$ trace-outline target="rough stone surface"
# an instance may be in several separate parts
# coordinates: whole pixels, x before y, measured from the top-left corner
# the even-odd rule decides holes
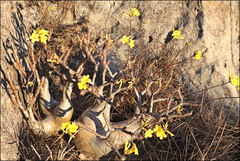
[[[138,53],[143,48],[148,49],[153,47],[160,43],[164,43],[168,42],[168,35],[174,27],[181,30],[185,40],[175,40],[172,42],[176,49],[181,49],[188,40],[192,44],[183,51],[183,58],[187,58],[193,55],[195,51],[203,51],[208,50],[200,61],[195,60],[184,64],[183,69],[182,81],[187,84],[188,87],[194,91],[200,90],[217,85],[219,86],[208,91],[208,95],[212,98],[227,97],[239,97],[238,89],[230,84],[222,85],[223,83],[228,81],[228,77],[230,72],[238,75],[239,69],[239,2],[228,1],[222,2],[209,1],[203,2],[198,1],[184,2],[169,1],[159,2],[155,1],[151,2],[113,2],[99,2],[93,3],[81,2],[77,3],[76,15],[81,16],[88,13],[85,6],[94,5],[93,9],[90,15],[90,25],[94,34],[100,33],[101,31],[111,33],[112,38],[116,38],[129,31],[129,23],[127,18],[122,15],[130,10],[131,6],[137,8],[141,11],[141,17],[133,19],[131,24],[134,28],[131,33],[132,37],[135,39],[136,45],[134,49],[134,53]],[[127,49],[123,46],[119,46],[114,52],[117,56],[118,60],[126,61]],[[233,107],[235,111],[239,110],[239,99],[226,99],[217,101]],[[177,54],[176,51],[171,54]],[[81,10],[80,6],[84,6]]]
[[[193,55],[195,50],[208,50],[200,61],[193,60],[183,65],[181,80],[192,92],[216,85],[220,85],[228,81],[229,72],[236,74],[240,72],[239,65],[239,2],[235,1],[155,1],[148,2],[138,1],[89,1],[76,1],[72,12],[67,13],[66,18],[63,22],[65,24],[71,24],[76,22],[83,17],[89,17],[89,25],[93,36],[97,35],[101,32],[110,34],[112,39],[116,39],[129,32],[129,23],[128,18],[124,17],[122,13],[127,13],[133,7],[139,9],[141,16],[132,20],[131,27],[135,28],[131,31],[131,35],[135,40],[134,54],[138,54],[143,48],[147,50],[155,46],[160,43],[169,43],[169,36],[173,28],[181,30],[185,40],[173,40],[171,42],[174,47],[172,54],[176,54],[177,49],[181,49],[188,40],[192,44],[183,50],[183,58],[187,58]],[[17,159],[17,143],[18,131],[21,120],[20,112],[13,107],[2,85],[1,101],[1,159],[8,160]],[[28,32],[31,25],[35,26],[39,19],[36,8],[25,7],[25,3],[5,1],[7,2],[1,2],[1,24],[2,42],[6,42],[7,38],[11,38],[10,32],[16,36],[17,40],[27,39],[23,35],[17,36],[18,28],[14,28],[14,23],[16,26],[16,19],[12,16],[15,14],[18,20],[22,20]],[[208,91],[209,98],[228,97],[238,97],[239,94],[236,88],[230,84],[215,87]],[[126,60],[128,48],[124,45],[118,44],[117,48],[112,51],[115,64],[121,65],[121,62]],[[234,108],[237,112],[239,109],[239,99],[226,99],[218,101]],[[5,53],[3,46],[1,49],[1,67],[11,73],[12,68],[3,64]],[[20,6],[18,13],[16,8],[17,4],[22,4],[22,10]],[[57,5],[56,3],[51,5]]]
[[[20,135],[20,131],[22,124],[22,115],[20,111],[17,107],[14,107],[11,101],[7,92],[6,93],[6,88],[11,88],[6,84],[6,80],[4,74],[6,73],[11,76],[13,80],[15,80],[14,84],[17,84],[17,74],[14,70],[12,66],[7,63],[6,58],[8,58],[7,53],[11,54],[12,52],[9,45],[15,46],[12,44],[16,43],[15,47],[19,45],[19,50],[22,46],[24,49],[24,43],[22,40],[24,39],[24,35],[22,35],[23,26],[23,22],[21,20],[21,16],[20,12],[21,11],[17,11],[17,6],[18,6],[16,2],[5,1],[1,1],[1,39],[2,37],[1,46],[1,156],[0,160],[16,160],[19,158],[18,147],[20,143],[19,140]],[[11,90],[9,95],[12,95]],[[16,39],[13,41],[14,37]],[[19,10],[21,9],[18,7]],[[2,69],[4,72],[3,74]]]
[[[141,17],[133,19],[131,24],[134,29],[131,33],[132,37],[135,38],[136,45],[134,49],[134,53],[138,53],[143,48],[148,49],[153,47],[160,43],[168,42],[168,35],[174,27],[181,30],[185,40],[175,40],[172,42],[176,49],[181,49],[187,41],[192,43],[183,53],[183,58],[187,58],[193,55],[195,51],[203,51],[208,50],[200,61],[191,61],[185,64],[182,69],[182,80],[188,87],[194,91],[200,90],[217,85],[219,86],[208,91],[208,95],[212,98],[227,97],[239,97],[238,89],[230,84],[222,85],[223,83],[228,81],[229,72],[239,75],[239,2],[227,1],[222,2],[210,1],[203,2],[199,1],[184,2],[170,1],[159,2],[155,1],[151,2],[127,2],[113,1],[111,2],[77,2],[76,13],[77,17],[88,14],[86,6],[93,8],[89,18],[93,33],[96,34],[100,33],[101,31],[111,33],[112,38],[117,38],[123,34],[128,32],[129,28],[129,23],[127,18],[122,15],[128,12],[133,7],[138,8],[141,13]],[[217,101],[233,107],[235,111],[239,110],[239,99],[226,99]],[[118,60],[126,61],[127,48],[120,46],[114,52],[117,56]],[[177,54],[176,51],[171,54]]]

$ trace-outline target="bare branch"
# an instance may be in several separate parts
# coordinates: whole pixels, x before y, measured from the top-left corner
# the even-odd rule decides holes
[[[36,99],[39,94],[42,87],[46,78],[44,76],[41,80],[41,81],[37,89],[35,94],[32,98],[27,108],[28,109],[32,108],[34,103],[35,103]]]
[[[154,81],[150,81],[150,82],[146,88],[145,87],[144,91],[141,92],[143,96],[146,92],[150,91],[150,88],[153,82]]]
[[[32,148],[37,155],[40,161],[41,159],[42,161],[41,157],[34,147],[35,146],[31,145]]]
[[[67,62],[67,60],[69,56],[71,51],[72,51],[73,47],[73,44],[68,50],[67,48],[67,53],[65,55],[63,59],[63,63],[66,64]]]
[[[169,96],[169,102],[168,103],[166,115],[168,116],[168,115],[170,111],[172,100],[173,102],[172,96]]]
[[[21,101],[16,89],[12,81],[7,72],[6,71],[5,75],[8,82],[14,94],[15,98],[14,100],[14,98],[10,93],[10,98],[14,105],[17,107],[21,104]]]
[[[183,118],[189,116],[193,115],[192,114],[192,110],[191,112],[189,112],[183,115],[173,115],[169,116],[169,118],[170,120],[174,118]]]
[[[50,154],[48,158],[46,159],[47,161],[50,157],[52,161],[53,159],[53,157],[52,152],[47,144],[45,144]]]
[[[119,89],[113,93],[111,95],[110,93],[109,99],[114,99],[115,95],[127,89],[128,88],[121,88]]]
[[[99,66],[100,63],[98,61],[95,65],[95,71],[94,72],[92,82],[94,86],[95,84],[96,74],[97,74]]]

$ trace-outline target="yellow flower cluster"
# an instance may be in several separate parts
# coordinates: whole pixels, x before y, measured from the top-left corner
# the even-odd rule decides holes
[[[139,9],[133,8],[131,8],[131,12],[128,12],[128,14],[124,13],[123,15],[128,17],[139,16],[140,16],[140,14],[138,10]]]
[[[151,138],[153,133],[155,133],[157,137],[159,137],[161,141],[162,139],[167,137],[166,133],[171,134],[169,135],[174,136],[174,134],[172,134],[169,130],[168,132],[167,126],[168,128],[168,123],[165,124],[163,128],[162,128],[161,124],[160,126],[156,124],[153,130],[149,128],[150,129],[147,129],[148,123],[148,121],[144,122],[142,120],[142,127],[143,125],[142,129],[145,131],[144,136],[146,138]]]
[[[142,121],[142,130],[144,130],[145,131],[144,136],[146,138],[151,138],[153,133],[153,130],[151,129],[147,129],[148,125],[149,126],[148,122],[150,121],[148,119],[147,121],[143,122],[145,121]]]
[[[181,36],[181,31],[179,30],[174,30],[173,28],[173,35],[172,33],[173,39],[183,39],[185,38]]]
[[[154,131],[152,129],[148,129],[144,128],[145,131],[144,136],[146,138],[151,138]]]
[[[134,153],[135,155],[139,155],[138,150],[136,144],[132,142],[132,144],[130,141],[130,143],[127,141],[125,141],[124,154],[129,154]],[[132,145],[132,148],[129,147]]]
[[[198,60],[200,60],[202,57],[202,53],[203,52],[199,51],[195,54],[195,59]]]
[[[33,32],[31,36],[28,38],[30,38],[32,43],[39,42],[39,41],[45,44],[47,43],[47,40],[49,35],[49,31],[42,29],[38,28],[35,30],[33,30]]]
[[[229,75],[229,79],[230,83],[238,88],[239,91],[240,88],[239,77],[237,75],[233,75],[231,72]]]
[[[86,83],[91,83],[91,79],[89,77],[91,76],[87,75],[83,75],[83,76],[78,84],[78,88],[81,90],[84,89],[84,90],[88,89],[88,84]]]
[[[120,40],[123,44],[126,44],[124,43],[129,44],[130,48],[132,48],[136,45],[134,43],[135,41],[129,38],[131,37],[129,35],[128,37],[124,35],[123,36]]]
[[[74,138],[75,136],[74,137],[73,133],[76,133],[78,129],[78,125],[74,122],[70,123],[72,122],[69,121],[67,122],[62,123],[61,128],[61,129],[64,133],[68,134],[72,137]]]
[[[172,134],[169,130],[168,132],[167,126],[168,128],[168,123],[166,123],[162,129],[162,126],[160,125],[161,126],[155,125],[155,128],[153,130],[156,134],[156,136],[160,138],[161,141],[162,139],[167,137],[166,133],[171,134],[169,135],[174,136],[174,134]]]

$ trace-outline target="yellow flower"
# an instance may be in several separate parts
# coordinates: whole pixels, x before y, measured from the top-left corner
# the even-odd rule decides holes
[[[149,138],[147,137],[151,138],[154,131],[150,129],[146,130],[146,131],[144,135],[145,138]]]
[[[183,109],[180,105],[177,110],[178,115],[179,114],[182,114]]]
[[[139,9],[133,8],[131,8],[132,12],[132,15],[135,16],[140,16],[140,14],[138,10]]]
[[[233,86],[238,86],[239,82],[239,78],[237,76],[233,76],[235,77],[231,79],[231,84],[235,85]]]
[[[45,44],[46,44],[48,37],[49,34],[48,33],[49,31],[42,29],[38,28],[35,30],[33,30],[33,32],[31,36],[29,38],[31,39],[32,43],[38,42],[39,41]]]
[[[68,127],[69,122],[64,122],[63,124],[62,122],[61,129],[65,134],[66,130],[67,126]]]
[[[72,133],[76,133],[78,129],[78,127],[75,122],[72,122],[72,123],[69,128],[69,132]]]
[[[43,29],[37,28],[36,30],[39,35],[42,36],[40,35],[48,36],[49,34],[48,35],[49,31]]]
[[[84,90],[88,89],[88,84],[86,83],[91,83],[91,79],[89,77],[91,76],[87,75],[83,75],[83,76],[78,84],[78,88],[81,90],[82,89],[86,89]]]
[[[229,77],[230,83],[235,86],[238,87],[238,91],[240,88],[239,78],[236,74],[235,76],[231,73],[230,72]]]
[[[173,35],[172,33],[173,39],[183,39],[185,38],[181,36],[181,31],[179,30],[174,30],[173,28]]]
[[[175,135],[170,132],[170,130],[169,132],[167,128],[168,126],[168,121],[164,126],[164,131],[171,135],[172,136],[173,136]]]
[[[129,43],[130,48],[133,48],[135,46],[134,41],[135,40],[130,39],[128,45]]]
[[[28,38],[30,38],[32,43],[34,44],[34,43],[39,41],[39,33],[38,35],[36,31],[33,31],[32,35]]]
[[[134,152],[135,155],[139,155],[138,150],[136,144],[132,142],[132,148],[130,149],[129,149],[131,145],[131,143],[128,143],[128,141],[125,141],[124,155],[125,154],[130,154]]]
[[[135,41],[129,38],[131,37],[129,35],[128,37],[124,35],[120,40],[120,42],[121,40],[123,44],[126,44],[124,43],[129,44],[130,48],[132,48],[136,45],[134,43]]]
[[[140,14],[138,10],[139,9],[133,8],[131,8],[131,12],[128,12],[128,14],[124,13],[123,15],[127,17],[140,16]]]
[[[161,141],[162,139],[167,137],[167,136],[161,125],[160,126],[156,125],[155,124],[155,128],[153,130],[156,134],[156,136],[160,138]]]
[[[40,42],[44,43],[45,45],[47,42],[48,37],[44,35],[40,35],[40,39],[39,37]]]
[[[200,60],[202,56],[202,52],[200,51],[198,51],[195,56],[195,59]]]
[[[64,133],[68,134],[72,137],[74,138],[75,136],[71,133],[76,133],[78,129],[78,124],[77,126],[75,122],[70,123],[72,122],[69,121],[67,122],[62,123],[61,128],[61,129]]]
[[[123,36],[120,40],[120,42],[121,40],[123,44],[128,43],[129,43],[130,37],[131,36],[128,37],[124,35]]]

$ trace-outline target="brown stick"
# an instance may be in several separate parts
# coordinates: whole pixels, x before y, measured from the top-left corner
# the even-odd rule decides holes
[[[16,89],[14,85],[7,72],[5,73],[6,77],[6,78],[14,94],[15,98],[15,101],[12,95],[10,95],[10,98],[16,107],[19,106],[19,105],[21,101],[18,94]]]
[[[37,98],[44,83],[45,79],[45,77],[42,77],[41,81],[37,89],[35,94],[32,98],[29,104],[28,105],[27,109],[30,110],[28,109],[32,108],[34,103],[35,103],[36,99]]]

